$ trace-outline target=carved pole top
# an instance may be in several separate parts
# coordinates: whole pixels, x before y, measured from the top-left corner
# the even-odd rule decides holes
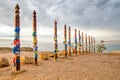
[[[33,18],[36,19],[36,11],[34,9],[33,14]]]
[[[77,30],[76,28],[75,31],[75,35],[77,31]]]
[[[15,8],[15,10],[16,8],[15,13],[20,13],[19,10],[20,8],[18,4],[16,4]]]
[[[57,21],[55,20],[54,24],[57,24]]]
[[[57,22],[56,19],[54,23],[55,27],[57,26]]]
[[[36,11],[34,9],[33,14],[36,15]]]
[[[75,33],[77,30],[78,29],[75,29]]]
[[[19,4],[16,4],[15,9],[20,9]]]
[[[69,25],[69,31],[71,27]]]
[[[64,26],[66,29],[66,24]]]
[[[83,31],[82,34],[83,36]]]
[[[94,38],[94,43],[95,41],[95,36]]]

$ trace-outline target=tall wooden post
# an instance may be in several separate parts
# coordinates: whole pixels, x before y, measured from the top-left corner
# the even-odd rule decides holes
[[[71,29],[69,25],[68,36],[68,40],[69,38],[68,45],[69,45],[68,48],[69,48],[68,51],[69,56],[71,56]]]
[[[94,39],[94,54],[96,52],[95,49],[95,36]]]
[[[93,37],[91,35],[91,53],[93,53]]]
[[[79,54],[81,54],[81,40],[80,29],[79,32]]]
[[[20,69],[20,17],[19,13],[20,15],[19,8],[20,10],[18,3],[15,7],[15,31],[14,29],[15,33],[15,36],[13,44],[14,44],[13,53],[15,54],[15,58],[16,60],[15,59],[16,63],[15,61],[16,65],[16,71],[19,71]]]
[[[84,36],[82,31],[82,53],[84,53]]]
[[[37,55],[38,50],[37,41],[37,30],[36,25],[37,27],[36,22],[37,22],[36,17],[36,11],[34,9],[33,16],[33,51],[34,53],[35,65],[37,64],[37,60],[38,54]]]
[[[57,41],[57,21],[55,21],[54,24],[54,61],[58,60],[57,59],[58,46]]]
[[[89,54],[90,52],[90,34],[88,37],[89,49]]]
[[[67,36],[66,27],[66,23],[64,26],[64,38],[65,50],[65,56],[67,59]]]
[[[86,41],[86,54],[87,52],[87,46],[88,48],[87,43],[87,34],[85,35],[86,37],[85,36],[86,40],[85,38]]]
[[[75,28],[75,53],[77,57],[77,30]]]

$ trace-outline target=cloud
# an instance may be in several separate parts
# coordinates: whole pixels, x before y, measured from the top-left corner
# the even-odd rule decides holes
[[[20,7],[20,13],[21,25],[20,25],[24,33],[20,35],[29,34],[30,31],[32,31],[32,14],[34,9],[36,10],[37,14],[37,26],[39,30],[38,31],[38,35],[49,35],[53,36],[53,33],[52,33],[54,25],[54,20],[57,20],[58,22],[59,36],[63,38],[63,34],[64,24],[70,25],[72,28],[73,31],[75,27],[76,28],[79,29],[82,31],[86,31],[84,32],[90,34],[90,31],[92,31],[91,33],[97,34],[99,34],[94,36],[97,37],[100,33],[101,35],[101,30],[104,34],[106,32],[107,33],[106,37],[112,38],[115,36],[119,36],[120,34],[119,29],[120,31],[120,1],[118,0],[73,0],[55,0],[57,1],[49,0],[27,0],[5,0],[0,0],[0,12],[1,10],[0,17],[0,22],[2,25],[0,28],[0,34],[4,32],[2,30],[4,26],[5,25],[10,27],[6,27],[6,29],[11,27],[12,29],[14,26],[14,8],[17,3],[19,3]],[[117,34],[113,35],[109,35],[109,34],[113,33],[114,32]],[[43,32],[47,32],[46,31],[49,33],[47,33],[43,34]],[[106,31],[110,32],[108,34]],[[10,30],[9,30],[10,32],[12,31]],[[48,31],[50,30],[50,32],[49,32]],[[7,32],[6,30],[5,32]]]

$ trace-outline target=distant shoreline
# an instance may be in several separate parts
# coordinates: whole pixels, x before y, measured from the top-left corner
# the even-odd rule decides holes
[[[0,53],[11,53],[12,52],[12,48],[10,47],[0,47]],[[21,47],[21,51],[32,52],[33,50],[33,48],[29,47]],[[120,53],[120,50],[112,50],[114,51],[106,52],[102,52],[105,53]],[[53,52],[53,51],[41,50],[43,51],[38,51],[41,52]]]

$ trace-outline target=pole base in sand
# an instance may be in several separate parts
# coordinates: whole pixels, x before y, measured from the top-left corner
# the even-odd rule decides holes
[[[17,70],[19,71],[14,70],[10,73],[14,75],[19,74],[27,71],[24,69],[20,70]]]
[[[69,58],[66,56],[64,56],[64,58]]]
[[[33,64],[36,66],[41,66],[38,64]]]
[[[59,60],[54,60],[54,62],[57,62]]]
[[[54,54],[54,61],[58,60],[57,59],[57,54]]]

